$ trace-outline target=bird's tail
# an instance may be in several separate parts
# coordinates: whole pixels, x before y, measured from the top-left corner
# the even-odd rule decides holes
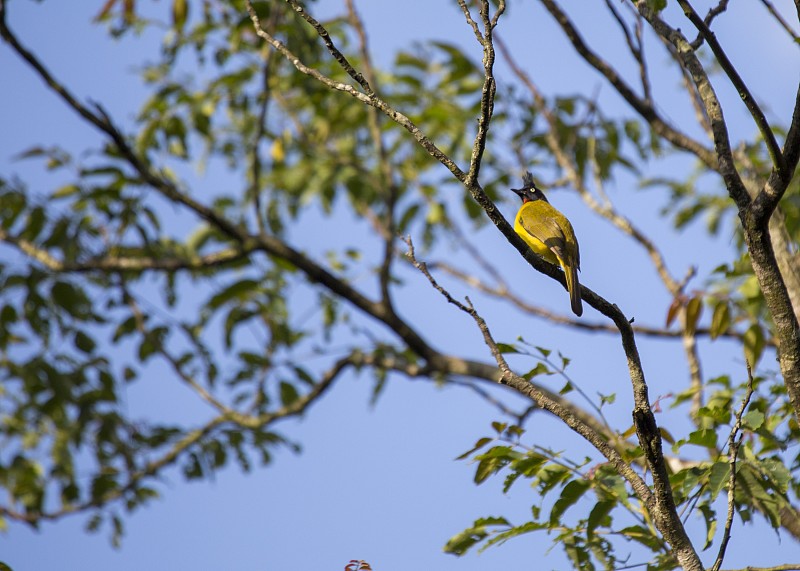
[[[564,267],[567,286],[569,292],[572,311],[578,316],[581,316],[583,312],[582,303],[580,292],[580,286],[578,278],[578,270],[574,263],[568,267]]]

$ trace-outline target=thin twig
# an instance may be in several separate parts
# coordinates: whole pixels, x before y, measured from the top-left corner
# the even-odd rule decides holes
[[[714,151],[710,151],[709,161],[703,161],[708,168],[720,174],[731,197],[736,204],[738,209],[742,211],[750,206],[751,199],[737,169],[734,159],[727,127],[719,100],[710,81],[707,73],[685,36],[677,29],[670,27],[645,0],[636,0],[636,5],[639,12],[659,36],[674,46],[682,64],[689,72],[700,96],[711,127],[714,143]]]
[[[271,98],[270,80],[272,73],[272,59],[274,51],[265,46],[262,50],[263,54],[262,79],[261,91],[258,95],[259,109],[255,135],[253,139],[251,153],[251,184],[250,193],[252,197],[255,217],[260,232],[266,232],[265,216],[262,210],[262,199],[261,176],[263,166],[260,154],[261,141],[265,136],[267,129],[267,116]],[[277,26],[279,16],[282,12],[274,9],[270,14],[270,19],[267,25],[271,29]]]
[[[52,272],[74,273],[103,272],[114,272],[163,271],[170,272],[183,271],[200,271],[238,262],[250,255],[256,248],[254,243],[245,248],[229,248],[206,255],[186,258],[162,256],[158,257],[143,257],[121,256],[110,254],[102,254],[81,262],[64,262],[37,245],[23,238],[9,234],[6,230],[0,228],[0,240],[17,248],[22,252]]]
[[[487,139],[489,127],[493,113],[496,88],[496,84],[493,72],[495,53],[493,41],[493,30],[499,16],[504,11],[505,3],[501,1],[493,23],[490,17],[490,9],[489,0],[481,0],[481,7],[480,12],[484,29],[482,38],[483,52],[484,78],[482,90],[480,112],[478,120],[478,129],[474,140],[469,170],[464,184],[469,188],[477,183]]]
[[[167,350],[165,340],[158,340],[155,344],[155,352],[162,356],[170,365],[177,376],[188,386],[204,401],[222,415],[231,418],[239,414],[216,398],[190,375],[185,370],[177,358],[170,354]],[[123,277],[119,276],[118,283],[123,299],[130,309],[135,321],[136,329],[143,338],[147,336],[146,317],[135,298],[130,292]]]
[[[479,44],[482,46],[484,45],[484,37],[479,28],[477,22],[473,18],[467,5],[466,0],[458,0],[458,3],[462,10],[465,16],[467,22],[471,27],[476,38]]]
[[[582,320],[574,319],[569,316],[554,312],[528,302],[514,292],[503,281],[496,286],[488,285],[476,276],[467,273],[443,261],[433,261],[426,264],[430,270],[440,270],[462,281],[468,285],[482,292],[506,301],[523,311],[537,317],[540,317],[558,325],[563,325],[591,332],[618,333],[617,327],[600,323],[593,323]],[[632,324],[634,332],[650,337],[668,339],[679,338],[683,336],[683,331],[651,326]],[[719,334],[719,338],[727,338],[739,340],[743,340],[743,334],[733,330],[728,330]],[[710,336],[710,328],[700,327],[695,330],[695,335],[701,337]],[[769,346],[774,346],[773,339],[768,339],[764,342]]]
[[[773,4],[773,3],[768,0],[761,0],[762,3],[780,25],[790,36],[795,44],[800,44],[800,37],[791,27],[788,23],[776,9]]]
[[[737,436],[742,427],[742,419],[746,408],[749,403],[754,391],[754,381],[750,364],[747,361],[746,366],[748,378],[747,391],[735,416],[735,421],[728,438],[728,444],[730,471],[728,487],[727,508],[727,515],[722,539],[715,562],[710,571],[719,571],[722,564],[731,535],[731,530],[733,522],[735,507],[736,466],[739,450],[744,434],[740,435],[737,441]]]
[[[729,0],[720,0],[716,6],[710,9],[704,20],[705,25],[709,27],[715,18],[727,10]],[[691,42],[692,49],[697,50],[702,44],[704,39],[702,34],[700,32],[697,38]]]
[[[617,9],[613,0],[605,0],[606,5],[609,10],[616,21],[624,36],[629,49],[637,63],[639,68],[639,73],[645,100],[652,103],[651,87],[647,72],[647,67],[643,49],[641,16],[635,12],[636,20],[634,35],[632,35],[626,23]]]
[[[386,197],[385,205],[386,210],[382,219],[382,233],[384,237],[383,259],[379,271],[379,283],[382,300],[390,310],[392,306],[392,300],[390,292],[391,272],[391,266],[395,256],[396,225],[395,214],[397,200],[399,189],[394,180],[393,168],[386,147],[381,130],[379,112],[374,106],[368,106],[367,111],[369,132],[378,157],[381,181]],[[378,90],[377,79],[375,74],[369,49],[366,31],[361,18],[357,11],[353,0],[346,0],[349,19],[359,38],[359,50],[366,79],[369,85]]]
[[[373,90],[366,78],[362,74],[356,70],[340,50],[334,44],[326,28],[306,11],[303,6],[294,0],[286,0],[293,10],[312,26],[323,41],[327,49],[349,76],[355,80],[361,87],[367,95],[374,95]]]

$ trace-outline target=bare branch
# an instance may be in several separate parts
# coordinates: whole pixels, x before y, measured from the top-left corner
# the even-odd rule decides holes
[[[636,0],[636,5],[639,11],[659,36],[674,46],[683,64],[691,75],[702,101],[711,126],[716,152],[706,164],[722,176],[729,193],[740,211],[750,206],[751,199],[736,168],[732,152],[728,133],[721,106],[705,70],[685,36],[678,30],[672,28],[660,18],[659,14],[650,8],[646,0]]]
[[[699,16],[691,5],[688,0],[678,0],[678,4],[683,8],[685,14],[700,32],[715,55],[718,62],[736,89],[748,109],[764,139],[772,161],[782,178],[787,182],[791,178],[791,174],[772,130],[763,112],[729,59],[715,35],[708,26]]]
[[[256,249],[255,244],[251,244],[246,248],[229,248],[205,255],[190,258],[145,256],[141,257],[119,256],[108,253],[97,256],[85,261],[65,263],[53,256],[46,250],[29,241],[19,237],[10,235],[6,230],[0,228],[0,240],[16,247],[22,252],[51,271],[69,273],[84,273],[97,271],[110,272],[166,271],[171,272],[184,270],[197,271],[214,268],[237,262],[247,257]]]
[[[473,18],[467,5],[466,0],[458,0],[458,3],[462,10],[465,16],[467,22],[472,29],[479,44],[482,46],[484,45],[484,37],[479,28],[477,22]]]
[[[294,0],[286,0],[293,10],[312,26],[325,44],[327,49],[340,65],[348,74],[352,78],[359,84],[367,95],[374,95],[373,90],[366,78],[352,66],[348,60],[334,44],[326,28],[310,15],[299,3]]]
[[[389,286],[391,279],[391,266],[395,256],[396,223],[395,218],[396,203],[399,190],[394,178],[392,165],[388,155],[381,131],[378,110],[373,106],[367,106],[368,126],[374,147],[378,156],[381,182],[386,194],[386,209],[382,222],[382,233],[384,237],[384,246],[383,259],[379,271],[379,282],[382,301],[391,309],[392,303]],[[350,23],[356,31],[359,38],[359,49],[364,68],[364,74],[369,84],[377,90],[377,82],[368,46],[367,34],[362,20],[357,11],[353,0],[346,0]]]
[[[58,510],[47,512],[28,513],[18,512],[12,509],[0,506],[0,517],[5,517],[34,525],[42,521],[55,520],[67,515],[99,508],[103,505],[122,498],[137,487],[142,481],[159,473],[162,469],[175,463],[184,452],[225,425],[236,426],[255,430],[262,429],[273,422],[290,417],[300,415],[322,396],[345,369],[358,362],[360,355],[356,353],[339,360],[325,373],[310,391],[292,403],[277,410],[254,417],[240,414],[234,411],[225,412],[215,417],[199,428],[189,431],[166,452],[161,456],[148,462],[141,468],[130,473],[123,485],[108,492],[101,500],[91,499],[81,503],[68,504]]]
[[[484,29],[482,42],[483,48],[484,81],[482,91],[480,113],[478,120],[478,129],[474,140],[469,171],[464,183],[468,188],[473,186],[477,183],[483,155],[485,150],[486,141],[494,107],[494,99],[496,91],[496,84],[493,73],[493,69],[495,58],[495,52],[493,42],[493,30],[500,15],[504,9],[504,3],[500,3],[494,22],[490,18],[490,9],[489,0],[481,0],[481,15]]]
[[[731,570],[724,570],[727,571],[796,571],[800,570],[800,563],[795,563],[793,564],[787,564],[768,567],[763,567],[749,566],[745,568],[741,569]]]
[[[511,290],[505,282],[501,282],[494,286],[487,284],[476,276],[468,274],[444,261],[435,261],[426,263],[429,270],[440,270],[462,281],[471,287],[484,293],[506,301],[519,309],[536,317],[540,317],[558,325],[563,325],[590,332],[617,333],[617,328],[612,325],[588,322],[583,319],[575,319],[569,316],[554,312],[528,302]],[[657,327],[633,324],[632,327],[635,333],[656,338],[672,339],[683,338],[684,332],[680,330],[673,330]],[[743,334],[730,330],[719,334],[718,338],[726,338],[742,340]],[[710,333],[710,328],[696,328],[695,336],[709,337]],[[767,345],[773,345],[772,340],[766,340]]]
[[[634,12],[636,17],[636,22],[633,35],[631,33],[626,23],[614,4],[613,0],[605,0],[606,5],[619,26],[624,36],[629,49],[637,63],[639,70],[640,79],[645,100],[652,104],[652,99],[651,86],[648,75],[646,60],[644,56],[644,48],[642,32],[642,19],[640,15]]]
[[[800,36],[791,27],[788,23],[776,9],[773,4],[773,3],[768,0],[761,0],[762,3],[779,24],[787,33],[792,39],[793,43],[800,45]]]
[[[714,153],[709,149],[665,121],[648,101],[639,97],[633,90],[619,75],[615,69],[604,60],[595,52],[589,48],[570,19],[553,0],[541,0],[545,7],[556,20],[580,56],[605,77],[614,88],[628,103],[637,112],[651,125],[654,131],[676,147],[690,152],[695,155],[709,168],[716,171],[719,167]]]
[[[726,11],[728,6],[729,0],[719,0],[718,5],[710,9],[704,20],[704,24],[709,27],[715,18]],[[697,38],[691,42],[693,49],[697,50],[702,45],[704,38],[701,32],[699,33]]]

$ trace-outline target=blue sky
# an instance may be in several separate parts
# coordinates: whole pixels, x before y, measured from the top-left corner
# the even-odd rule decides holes
[[[17,571],[63,569],[165,570],[170,569],[303,570],[342,569],[350,559],[367,559],[377,571],[417,569],[460,570],[569,568],[562,554],[544,534],[528,535],[500,547],[459,559],[441,552],[447,539],[483,515],[503,515],[516,522],[526,521],[530,505],[539,501],[524,485],[502,496],[500,478],[477,487],[472,483],[473,465],[452,460],[485,434],[499,414],[470,392],[394,376],[378,405],[370,408],[371,379],[349,375],[301,420],[287,421],[280,430],[303,446],[303,454],[279,453],[272,465],[244,475],[235,468],[225,469],[213,482],[186,484],[175,471],[164,477],[161,499],[126,520],[127,532],[120,550],[111,549],[104,534],[85,534],[81,516],[42,526],[38,532],[13,524],[0,538],[0,557]],[[102,3],[17,2],[10,5],[9,27],[78,95],[102,102],[119,121],[129,124],[143,98],[133,67],[159,50],[156,36],[110,43],[103,28],[89,23]],[[0,175],[18,175],[45,193],[48,183],[35,164],[12,161],[13,156],[29,146],[56,144],[79,149],[96,142],[96,133],[70,113],[4,45],[0,47],[0,70],[12,79],[0,93]],[[634,248],[572,196],[559,192],[552,200],[572,218],[582,244],[582,280],[644,324],[662,324],[668,302],[644,254]],[[624,430],[629,422],[630,398],[624,358],[615,337],[581,334],[532,320],[521,320],[500,303],[485,301],[479,306],[499,340],[511,341],[520,335],[539,345],[560,349],[573,359],[570,374],[589,394],[618,392],[617,402],[608,411],[613,423]],[[545,91],[599,93],[612,107],[618,99],[593,71],[574,59],[571,49],[536,2],[515,2],[498,29]],[[750,40],[738,30],[764,17],[754,2],[735,6],[719,22],[719,35],[772,118],[788,118],[800,66],[797,51],[777,32]],[[395,50],[428,38],[447,39],[467,47],[478,60],[477,45],[454,2],[416,0],[393,4],[356,0],[366,22],[377,61],[388,65]],[[665,252],[670,268],[679,276],[693,263],[708,271],[730,252],[730,234],[709,241],[698,224],[676,236],[658,213],[665,197],[655,192],[631,192],[632,179],[621,179],[612,190],[621,208],[660,241],[669,240]],[[417,277],[421,285],[403,294],[419,302],[405,311],[413,322],[428,317],[430,335],[443,349],[482,360],[491,359],[469,319],[446,304]],[[800,548],[790,539],[780,540],[764,526],[743,528],[737,523],[725,568],[800,560]],[[491,228],[481,230],[480,245],[493,253],[493,260],[545,306],[565,309],[566,295],[558,285],[535,274]],[[639,340],[652,398],[684,388],[687,378],[679,343]],[[151,382],[130,388],[127,398],[130,409],[155,414],[191,415],[193,403],[173,409],[183,396],[179,387],[163,392]],[[595,1],[573,14],[597,49],[611,60],[623,52],[596,26],[605,4]],[[734,346],[701,342],[708,376],[724,373],[742,375],[742,360]],[[577,437],[560,429],[553,420],[539,413],[527,425],[532,440],[559,450],[577,446]],[[755,129],[734,92],[718,81],[734,136],[751,137]],[[688,123],[692,120],[684,102],[666,98],[660,101],[667,116]],[[357,243],[361,238],[348,220],[318,220],[342,231],[341,240]],[[675,77],[653,68],[655,83],[667,92]],[[681,424],[682,411],[665,411],[658,422]],[[322,0],[319,14],[337,13],[340,1]],[[702,525],[692,519],[689,529],[702,538]],[[0,247],[0,260],[14,259],[12,251]],[[514,204],[502,205],[507,218],[513,216]],[[775,73],[778,59],[792,70]],[[508,394],[507,400],[520,408],[523,401]],[[597,320],[596,312],[588,310],[586,319]],[[752,545],[761,547],[755,559]],[[656,55],[654,65],[666,63]]]

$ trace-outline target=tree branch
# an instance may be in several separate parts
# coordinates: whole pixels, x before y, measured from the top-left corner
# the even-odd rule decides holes
[[[572,22],[554,0],[540,0],[545,7],[556,20],[580,56],[589,64],[602,74],[606,79],[634,110],[642,116],[652,127],[654,131],[676,147],[690,152],[696,156],[709,168],[715,171],[719,168],[716,158],[712,151],[676,128],[668,124],[648,101],[637,96],[633,90],[619,75],[616,70],[591,49],[587,45]]]
[[[730,0],[719,0],[717,6],[710,8],[703,22],[706,26],[710,28],[711,24],[715,18],[726,11]],[[698,36],[691,43],[692,48],[695,50],[699,49],[703,42],[704,38],[703,33],[698,33]]]
[[[374,107],[385,113],[388,117],[407,130],[429,154],[443,164],[458,180],[463,182],[467,174],[451,159],[432,142],[422,132],[408,117],[397,111],[375,94],[365,94],[348,84],[332,80],[316,70],[307,66],[281,42],[272,36],[262,28],[258,16],[253,7],[252,0],[247,0],[247,7],[257,35],[266,41],[291,62],[298,71],[319,81],[331,89],[343,92],[366,104]],[[317,21],[317,26],[323,29],[321,25]]]
[[[345,369],[359,362],[361,354],[355,353],[339,360],[325,373],[310,391],[292,403],[274,411],[256,416],[243,415],[232,410],[219,414],[202,426],[188,432],[161,456],[148,462],[141,468],[130,473],[125,484],[109,491],[102,499],[92,499],[79,503],[66,505],[59,510],[27,513],[0,506],[0,516],[37,526],[39,522],[56,520],[68,515],[100,508],[104,505],[124,497],[139,486],[143,480],[155,476],[164,468],[173,464],[190,448],[226,425],[230,425],[253,430],[262,429],[268,425],[279,420],[300,415],[322,396]]]
[[[473,275],[468,274],[446,262],[440,261],[427,262],[427,267],[431,270],[440,270],[462,281],[469,286],[488,295],[504,300],[521,310],[534,316],[543,318],[553,323],[589,332],[618,333],[617,328],[612,325],[588,322],[583,319],[576,319],[566,315],[554,312],[528,302],[510,289],[507,283],[501,281],[495,286],[491,286]],[[680,330],[672,330],[654,326],[638,325],[634,323],[632,327],[635,333],[654,338],[669,339],[683,338],[684,332]],[[719,338],[727,338],[742,341],[743,334],[733,330],[728,330],[718,335]],[[710,328],[696,328],[695,336],[709,337],[710,333]],[[774,342],[769,339],[765,341],[768,345],[774,346]]]
[[[699,31],[715,55],[718,62],[736,89],[748,109],[764,139],[773,164],[784,181],[788,183],[791,175],[771,128],[763,112],[728,57],[715,35],[698,15],[688,0],[677,0],[687,17]]]
[[[762,3],[773,17],[791,38],[794,43],[800,45],[800,37],[791,27],[788,23],[775,8],[772,2],[768,0],[761,0]]]
[[[683,64],[691,75],[703,104],[710,123],[715,146],[716,155],[705,164],[721,175],[730,194],[740,211],[750,206],[751,199],[736,168],[730,144],[727,128],[719,101],[706,72],[687,39],[680,31],[672,28],[659,17],[658,13],[651,9],[646,0],[635,0],[639,12],[659,36],[674,46]]]
[[[386,210],[382,220],[384,239],[383,258],[379,271],[379,284],[382,302],[391,310],[393,306],[390,292],[391,268],[395,255],[396,224],[395,213],[399,189],[394,180],[394,175],[392,166],[381,131],[378,110],[373,106],[367,106],[368,125],[373,144],[378,157],[382,185],[385,190],[386,197],[385,206]],[[366,30],[352,0],[346,0],[350,23],[356,31],[359,38],[359,49],[364,68],[364,75],[369,85],[377,87],[377,79],[375,75],[369,50]]]
[[[631,486],[639,499],[651,509],[656,500],[645,482],[600,434],[573,415],[571,411],[550,399],[543,393],[537,390],[535,386],[513,372],[510,368],[493,338],[485,320],[478,314],[468,297],[465,304],[457,300],[434,279],[423,262],[416,260],[413,244],[410,238],[405,238],[408,249],[407,255],[413,264],[428,280],[434,289],[443,295],[447,301],[472,317],[482,334],[502,374],[498,382],[508,385],[520,393],[529,397],[542,408],[557,416],[571,429],[583,437],[613,465],[617,471]]]
[[[487,135],[493,112],[496,89],[496,84],[493,72],[495,57],[493,41],[493,30],[497,23],[498,19],[505,9],[505,0],[500,0],[494,19],[490,19],[490,12],[489,0],[481,0],[481,8],[480,12],[484,28],[483,32],[482,41],[478,35],[483,47],[484,82],[482,89],[480,113],[478,120],[478,126],[473,145],[469,171],[466,178],[463,182],[466,187],[472,187],[477,183],[483,155],[485,150]],[[468,20],[472,21],[467,9]]]
[[[357,82],[368,96],[373,96],[375,93],[366,78],[352,66],[348,60],[334,44],[326,28],[309,14],[299,3],[294,0],[286,0],[287,4],[310,25],[312,26],[323,41],[327,49],[349,76]],[[249,6],[251,2],[248,0]]]

